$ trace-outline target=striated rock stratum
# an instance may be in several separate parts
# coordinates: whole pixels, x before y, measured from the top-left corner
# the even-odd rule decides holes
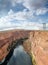
[[[29,39],[24,42],[26,44],[23,44],[24,47],[26,52],[30,54],[30,55],[34,55],[35,60],[36,64],[37,65],[48,65],[48,31],[36,31],[22,30],[10,30],[12,31],[8,31],[0,32],[0,61],[2,61],[9,53],[11,49],[10,47],[8,51],[8,47],[14,45],[12,42],[18,40],[16,39],[25,38],[27,37]]]

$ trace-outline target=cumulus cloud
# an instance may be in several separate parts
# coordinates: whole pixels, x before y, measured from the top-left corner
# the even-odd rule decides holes
[[[45,6],[47,4],[48,1],[47,0],[37,0],[35,1],[35,0],[12,0],[11,4],[12,3],[12,5],[14,4],[14,7],[17,3],[22,3],[24,7],[24,6],[29,9],[30,12],[31,13],[30,16],[35,13],[37,16],[41,14],[41,15],[43,15],[48,12],[48,8],[46,8],[46,6]],[[26,17],[29,16],[27,15]],[[28,13],[27,13],[28,14]]]
[[[46,6],[45,6],[47,4],[48,1],[47,0],[36,0],[36,1],[35,0],[4,0],[4,1],[0,2],[0,9],[1,11],[5,11],[6,12],[6,10],[8,10],[8,14],[6,16],[0,18],[0,29],[1,27],[5,27],[5,28],[8,27],[8,28],[11,27],[11,28],[20,28],[21,29],[21,28],[24,28],[24,29],[40,29],[42,27],[42,25],[36,23],[33,23],[35,19],[36,20],[35,22],[40,22],[40,19],[37,20],[37,19],[39,15],[43,15],[46,14],[48,12],[48,8],[46,8]],[[26,9],[23,9],[23,11],[15,12],[11,9],[14,8],[17,5],[17,2],[18,4],[21,3]],[[43,22],[41,18],[41,22]],[[28,9],[29,11],[26,10]],[[16,22],[14,23],[14,21]],[[35,15],[37,15],[35,16]],[[3,22],[3,21],[5,21]],[[33,21],[33,22],[32,22]],[[32,22],[32,23],[31,22]]]
[[[11,0],[12,5],[14,3],[15,6],[17,2],[18,3],[23,3],[26,7],[31,8],[29,7],[33,8],[31,7],[37,8],[41,8],[45,6],[48,1],[46,0],[35,0],[37,1],[33,0]]]
[[[35,11],[28,11],[27,13],[27,9],[25,9],[22,11],[20,11],[16,13],[15,14],[11,8],[10,11],[9,10],[8,14],[11,18],[14,17],[14,19],[19,20],[28,20],[34,18],[33,12]]]
[[[25,18],[23,17],[26,15],[26,11],[17,13],[14,13],[11,9],[8,13],[8,15],[0,18],[0,30],[3,29],[1,30],[14,29],[25,29],[34,30],[32,29],[37,30],[41,29],[39,28],[43,26],[38,23],[33,22],[29,21]]]
[[[48,0],[36,0],[36,1],[35,0],[5,0],[0,2],[0,7],[1,9],[7,8],[7,9],[9,8],[10,9],[12,6],[14,7],[14,6],[16,6],[17,3],[22,3],[25,7],[28,8],[29,10],[32,10],[32,9],[44,8],[45,7],[46,8],[46,6],[45,5],[47,5],[48,2]],[[10,6],[10,7],[7,6]],[[8,8],[7,8],[8,7]]]
[[[37,16],[38,15],[47,13],[48,9],[47,7],[46,9],[46,6],[44,5],[46,5],[48,1],[46,0],[35,0],[37,1],[33,0],[3,0],[5,1],[1,1],[0,4],[0,9],[1,11],[0,12],[4,13],[2,11],[6,12],[7,9],[9,11],[10,9],[9,15],[11,11],[12,12],[11,15],[13,13],[11,9],[10,11],[11,8],[16,6],[18,2],[19,3],[20,3],[30,11],[31,12],[27,12],[26,11],[26,16],[24,16],[20,13],[22,12],[24,15],[25,13],[24,14],[21,10],[19,14],[18,13],[16,13],[21,16],[21,14],[23,18],[26,17],[27,19],[27,16],[30,20],[30,16],[33,17],[34,12]],[[19,16],[19,18],[20,18],[20,17]],[[30,15],[29,15],[29,14],[30,14]]]
[[[48,11],[48,9],[44,8],[40,8],[42,9],[37,9],[36,11],[36,15],[42,15],[47,13]]]

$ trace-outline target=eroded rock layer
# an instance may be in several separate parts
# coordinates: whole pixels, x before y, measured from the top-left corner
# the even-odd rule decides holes
[[[48,65],[48,31],[34,31],[34,34],[32,31],[30,34],[31,47],[31,53],[34,54],[37,65]]]
[[[10,50],[10,47],[15,44],[12,43],[12,42],[17,40],[21,38],[29,37],[29,32],[31,31],[19,30],[14,30],[12,31],[13,30],[9,31],[0,32],[0,61],[2,61],[8,54]],[[9,47],[9,51],[8,49]]]
[[[14,30],[12,31],[0,32],[0,61],[2,61],[2,59],[6,57],[8,54],[10,50],[8,52],[8,47],[12,45],[12,42],[17,40],[18,39],[28,37],[28,40],[24,42],[25,44],[23,44],[24,47],[27,52],[27,53],[31,54],[29,53],[33,54],[37,65],[48,65],[48,31],[33,31],[19,30]],[[27,43],[28,44],[26,44],[26,43]]]

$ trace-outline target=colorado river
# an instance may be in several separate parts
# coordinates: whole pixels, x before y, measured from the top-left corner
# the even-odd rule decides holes
[[[12,49],[9,54],[6,58],[5,62],[1,65],[33,65],[31,59],[30,55],[25,51],[23,45],[23,41],[20,41],[20,39],[17,43],[17,44],[14,50]]]
[[[32,65],[31,59],[29,55],[25,52],[23,47],[24,46],[21,45],[17,46],[14,50],[14,52],[10,60],[7,65]]]

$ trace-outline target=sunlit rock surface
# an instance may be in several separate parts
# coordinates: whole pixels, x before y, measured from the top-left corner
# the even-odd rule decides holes
[[[29,32],[31,31],[23,30],[12,30],[8,31],[4,31],[0,32],[0,61],[2,61],[8,54],[10,50],[9,48],[9,51],[7,50],[9,46],[11,46],[13,41],[16,41],[17,39],[24,38],[29,36]]]
[[[48,31],[33,31],[35,32],[31,32],[30,35],[31,47],[31,53],[35,56],[35,60],[37,64],[38,65],[48,65]]]
[[[25,49],[26,52],[30,54],[30,53],[34,55],[36,63],[38,64],[36,65],[48,65],[48,31],[22,31],[24,30],[20,31],[21,30],[17,31],[19,30],[16,31],[9,31],[2,33],[4,32],[0,32],[0,61],[5,57],[6,57],[9,51],[7,51],[8,46],[12,41],[13,40],[18,39],[16,38],[20,39],[22,37],[23,38],[24,37],[28,37],[29,39],[24,43],[28,43],[23,45]],[[5,41],[5,46],[4,44]],[[3,43],[3,47],[2,45]],[[1,42],[1,40],[2,40],[2,41]],[[8,43],[8,41],[9,41],[9,42]],[[5,50],[5,51],[4,52],[4,50]]]

